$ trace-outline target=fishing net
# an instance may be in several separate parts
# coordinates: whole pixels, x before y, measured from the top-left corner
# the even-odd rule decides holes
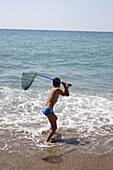
[[[22,78],[22,87],[25,91],[26,90],[30,87],[34,80],[37,74],[35,73],[23,73]]]

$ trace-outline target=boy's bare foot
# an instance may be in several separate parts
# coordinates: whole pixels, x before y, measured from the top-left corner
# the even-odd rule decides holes
[[[51,145],[52,145],[54,144],[49,141],[47,143],[45,140],[44,144]]]

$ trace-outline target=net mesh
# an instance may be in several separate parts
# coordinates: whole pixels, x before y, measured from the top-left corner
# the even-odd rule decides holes
[[[34,80],[37,74],[35,73],[23,73],[22,80],[22,87],[25,91],[26,90],[30,87]]]

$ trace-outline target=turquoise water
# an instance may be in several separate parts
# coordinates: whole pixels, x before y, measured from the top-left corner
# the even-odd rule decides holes
[[[62,80],[67,81],[73,83],[73,87],[83,89],[88,89],[101,90],[113,92],[113,85],[112,87],[113,82],[112,78],[113,72],[113,33],[107,33],[85,32],[68,32],[46,31],[29,31],[7,30],[0,30],[0,57],[1,59],[0,64],[1,78],[1,83],[6,84],[9,88],[9,83],[12,87],[11,81],[15,86],[19,84],[14,81],[19,81],[22,71],[32,71],[41,73],[48,76],[54,77],[59,76]]]
[[[73,85],[70,89],[70,97],[60,97],[57,104],[55,106],[54,110],[59,119],[58,120],[58,131],[61,130],[75,129],[80,136],[90,136],[94,132],[93,136],[107,134],[106,129],[103,129],[104,126],[112,128],[113,124],[113,33],[95,32],[77,32],[55,31],[41,31],[19,30],[0,30],[0,103],[0,129],[15,129],[17,130],[22,129],[40,136],[43,130],[46,130],[49,125],[46,118],[42,113],[42,109],[52,84],[50,80],[42,78],[37,76],[31,87],[26,91],[22,90],[21,81],[22,73],[32,71],[52,78],[57,77],[64,81]],[[108,132],[111,134],[112,129]]]

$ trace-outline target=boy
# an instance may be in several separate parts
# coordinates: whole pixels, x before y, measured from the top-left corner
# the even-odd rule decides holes
[[[53,78],[57,81],[55,81],[53,80],[53,88],[51,90],[48,97],[46,104],[44,106],[43,111],[44,115],[46,115],[47,116],[49,121],[51,125],[51,127],[46,139],[44,143],[46,144],[47,143],[49,144],[50,142],[49,141],[55,132],[57,128],[56,119],[57,121],[57,116],[54,114],[53,109],[54,104],[57,102],[59,95],[64,96],[69,96],[69,93],[68,88],[73,85],[70,85],[72,84],[66,85],[66,83],[62,81],[63,82],[61,82],[64,87],[64,91],[63,92],[60,88],[60,83],[60,79],[58,78]],[[59,83],[58,81],[57,83],[58,80],[59,81]]]

